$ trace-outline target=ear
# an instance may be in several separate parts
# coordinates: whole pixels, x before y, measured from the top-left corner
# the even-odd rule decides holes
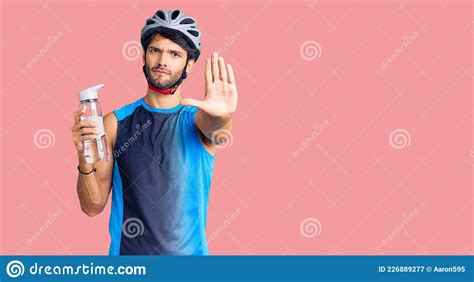
[[[192,59],[190,60],[189,60],[187,65],[186,72],[189,73],[190,73],[190,72],[192,69],[195,63],[196,62]]]
[[[142,52],[142,57],[143,63],[145,66],[146,63],[145,58],[145,54],[146,53]]]

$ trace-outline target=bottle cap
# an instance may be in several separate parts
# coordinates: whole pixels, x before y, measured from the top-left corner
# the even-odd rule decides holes
[[[87,100],[91,100],[98,99],[98,93],[104,86],[104,84],[100,84],[86,89],[79,92],[79,98],[80,102],[86,101]]]

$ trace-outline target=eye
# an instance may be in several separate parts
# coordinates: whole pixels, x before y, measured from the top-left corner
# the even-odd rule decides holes
[[[172,55],[175,57],[180,57],[180,54],[176,52],[172,52]]]
[[[159,51],[159,49],[155,48],[151,48],[149,49],[151,53],[158,53]]]

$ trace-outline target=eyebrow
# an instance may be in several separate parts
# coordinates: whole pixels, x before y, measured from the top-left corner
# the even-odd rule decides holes
[[[177,50],[172,49],[168,49],[168,52],[175,52],[181,55],[182,55],[182,52]],[[159,51],[163,51],[163,49],[155,46],[151,46],[151,45],[147,48],[149,49],[151,48],[161,50]]]

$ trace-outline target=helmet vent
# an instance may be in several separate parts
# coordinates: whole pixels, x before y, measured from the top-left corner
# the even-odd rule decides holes
[[[195,37],[198,37],[199,36],[199,32],[198,32],[194,30],[187,30],[187,32],[191,34]]]
[[[177,18],[180,13],[180,11],[178,10],[174,10],[171,15],[171,19],[174,20]]]
[[[156,14],[157,16],[163,20],[166,20],[165,15],[163,11],[159,10]]]
[[[190,18],[186,18],[182,20],[181,19],[180,24],[193,24],[196,22],[192,19]]]

